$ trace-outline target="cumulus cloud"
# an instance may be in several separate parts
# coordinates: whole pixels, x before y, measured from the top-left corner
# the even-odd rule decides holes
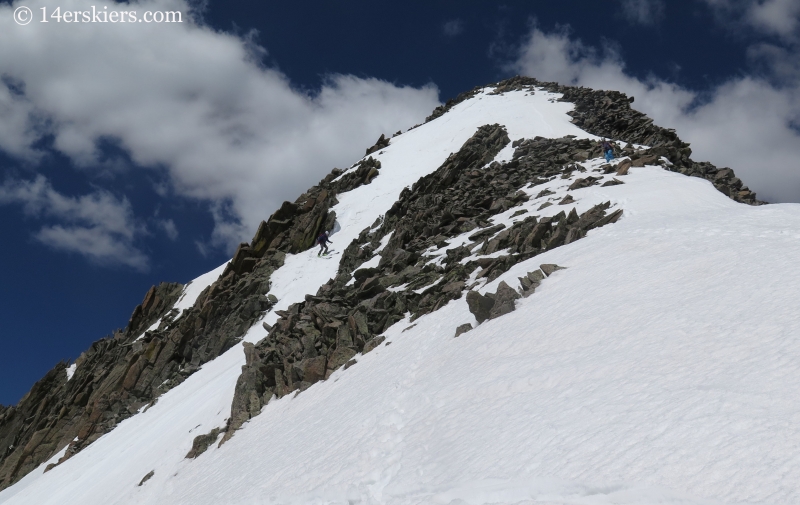
[[[800,122],[800,90],[795,82],[778,87],[758,77],[737,77],[707,92],[699,93],[657,78],[640,79],[627,75],[623,61],[616,53],[587,46],[572,38],[567,31],[548,33],[534,27],[520,48],[516,59],[508,66],[510,70],[545,80],[602,89],[620,90],[636,99],[634,106],[651,117],[661,126],[676,129],[682,139],[692,144],[693,158],[733,168],[741,179],[764,200],[800,202],[800,172],[797,168],[800,157],[800,136],[796,127]]]
[[[660,21],[664,14],[665,5],[663,0],[621,0],[621,6],[623,14],[628,21],[635,24],[648,25],[652,25]]]
[[[432,85],[416,88],[399,86],[376,79],[339,75],[329,76],[318,91],[311,93],[295,89],[284,74],[259,64],[259,49],[248,39],[218,32],[190,20],[188,4],[182,0],[144,0],[118,4],[107,0],[63,0],[60,9],[74,11],[97,9],[136,11],[178,10],[184,13],[183,23],[161,24],[133,23],[102,24],[34,23],[0,29],[0,141],[0,149],[34,163],[43,154],[37,147],[39,140],[53,138],[53,147],[87,170],[102,164],[101,142],[110,141],[126,152],[137,166],[165,172],[171,193],[207,202],[216,223],[214,238],[217,244],[233,244],[251,237],[259,221],[269,216],[284,199],[293,199],[335,166],[346,166],[356,161],[381,133],[390,133],[421,121],[438,103],[438,90]],[[31,0],[24,3],[36,13],[53,4],[45,0]],[[10,19],[17,2],[0,6],[0,19]]]
[[[735,26],[743,24],[767,34],[777,36],[787,40],[797,41],[800,30],[800,3],[795,0],[704,0],[710,6],[728,22]]]
[[[26,215],[57,220],[67,224],[46,225],[33,236],[42,243],[56,249],[77,253],[101,264],[120,264],[143,270],[148,269],[148,259],[134,244],[136,237],[146,233],[145,228],[136,223],[130,204],[126,198],[117,198],[109,192],[101,190],[78,197],[65,196],[54,189],[44,177],[39,176],[30,181],[8,180],[0,188],[0,204],[21,204]]]
[[[798,17],[800,17],[800,4],[795,0],[768,0],[761,2],[754,2],[750,5],[747,13],[747,17],[753,25],[766,31],[771,32],[784,37],[792,35],[797,31],[798,25]]]
[[[464,22],[460,19],[455,19],[445,22],[442,28],[444,34],[449,37],[454,37],[461,34],[464,30]]]

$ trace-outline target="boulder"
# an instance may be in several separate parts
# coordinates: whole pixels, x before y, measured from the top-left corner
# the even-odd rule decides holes
[[[195,437],[193,441],[192,447],[185,457],[187,459],[194,459],[206,451],[210,445],[214,443],[222,430],[219,428],[214,428],[209,433]]]
[[[294,364],[293,366],[296,374],[301,381],[312,383],[317,382],[325,378],[326,370],[326,359],[323,355],[317,357],[303,360]]]
[[[466,323],[457,327],[456,330],[454,338],[456,338],[465,333],[473,329],[473,327],[470,323]]]
[[[385,341],[385,336],[379,336],[369,340],[365,345],[362,354],[366,354],[370,352],[376,348]]]
[[[555,264],[543,264],[539,266],[541,270],[548,278],[553,273],[558,270],[565,269],[565,267],[562,267]]]
[[[577,179],[573,184],[569,186],[568,190],[575,190],[585,188],[597,184],[598,178],[593,177],[589,176],[591,177],[581,178]]]
[[[620,162],[617,166],[616,175],[620,176],[627,175],[627,174],[629,170],[632,165],[632,163],[630,159],[625,159]]]
[[[494,303],[489,315],[489,319],[493,319],[509,313],[515,310],[515,300],[521,297],[518,292],[503,281],[501,281],[496,292]]]
[[[329,354],[327,362],[327,370],[325,378],[329,377],[331,373],[341,367],[353,358],[357,353],[356,349],[349,347],[338,347]]]
[[[488,319],[495,302],[494,299],[471,290],[466,294],[466,300],[470,311],[475,317],[479,324]]]

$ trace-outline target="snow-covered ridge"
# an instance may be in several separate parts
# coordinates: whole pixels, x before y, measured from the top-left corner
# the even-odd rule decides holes
[[[512,216],[521,208],[543,217],[575,207],[578,213],[606,200],[626,213],[620,223],[593,231],[584,239],[524,261],[479,288],[483,292],[515,280],[545,262],[570,267],[553,275],[513,312],[453,339],[454,327],[474,320],[463,297],[413,322],[401,321],[385,332],[387,343],[297,396],[287,396],[270,403],[223,447],[213,446],[196,460],[183,459],[196,435],[224,425],[244,357],[240,344],[206,365],[145,412],[132,417],[63,464],[0,493],[0,503],[553,503],[796,503],[799,494],[791,440],[798,440],[796,397],[797,318],[788,300],[797,299],[797,287],[783,280],[796,273],[798,205],[751,207],[735,204],[706,182],[651,166],[631,168],[622,185],[572,190],[576,204],[557,206],[575,179],[599,174],[597,161],[580,163],[586,171],[530,189],[528,201],[495,217],[492,224],[512,224],[526,215]],[[341,248],[388,210],[404,188],[435,170],[483,124],[504,124],[512,141],[535,136],[593,138],[570,123],[569,105],[546,93],[507,92],[503,97],[486,92],[453,106],[445,115],[396,138],[378,155],[382,172],[372,183],[340,196],[335,211],[342,230],[331,238]],[[289,256],[272,277],[272,292],[280,301],[263,319],[274,324],[276,312],[300,300],[336,275],[336,264],[307,253]],[[244,337],[249,342],[260,341],[265,332],[257,322]],[[543,188],[554,193],[536,198]],[[431,262],[443,252],[431,250]],[[153,478],[136,486],[152,470]]]

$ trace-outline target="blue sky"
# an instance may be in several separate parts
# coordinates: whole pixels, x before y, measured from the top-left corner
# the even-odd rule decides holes
[[[74,359],[92,342],[123,326],[150,286],[161,281],[185,282],[225,262],[238,241],[249,240],[258,224],[285,199],[292,200],[334,167],[352,164],[377,137],[419,123],[438,103],[472,87],[522,73],[545,80],[624,91],[636,97],[634,105],[693,144],[694,158],[733,167],[746,184],[770,201],[800,202],[800,173],[798,169],[800,114],[800,4],[796,0],[418,1],[289,2],[149,0],[127,4],[84,0],[31,0],[0,3],[0,247],[0,403],[13,404],[60,359]],[[77,24],[33,22],[25,26],[15,25],[11,14],[22,5],[40,11],[90,9],[92,5],[118,10],[181,10],[183,24]]]

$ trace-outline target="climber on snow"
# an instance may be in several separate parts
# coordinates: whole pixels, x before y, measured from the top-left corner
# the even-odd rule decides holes
[[[606,161],[609,162],[614,159],[613,148],[612,143],[604,138],[602,141],[602,148]]]
[[[323,254],[327,254],[328,250],[327,243],[333,243],[329,239],[327,231],[323,231],[318,237],[316,242],[320,246],[320,250],[317,256],[321,256]]]

